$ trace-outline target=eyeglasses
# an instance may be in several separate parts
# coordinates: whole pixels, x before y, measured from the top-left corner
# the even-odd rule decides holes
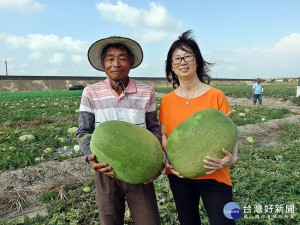
[[[171,59],[171,63],[174,65],[180,64],[182,60],[182,59],[186,62],[190,62],[194,60],[194,54],[188,54],[186,55],[182,56],[184,57],[176,57]]]

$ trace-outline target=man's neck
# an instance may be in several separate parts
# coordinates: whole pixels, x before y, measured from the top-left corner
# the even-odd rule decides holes
[[[129,80],[129,76],[127,79],[119,80],[113,80],[109,79],[111,85],[114,90],[115,90],[120,96],[123,91],[125,95],[126,93],[126,87],[128,86]]]

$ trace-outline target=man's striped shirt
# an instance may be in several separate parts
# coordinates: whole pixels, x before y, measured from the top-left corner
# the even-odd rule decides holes
[[[121,95],[118,95],[111,85],[108,78],[106,80],[87,86],[84,90],[82,95],[78,123],[79,121],[79,127],[76,135],[79,139],[84,137],[88,134],[92,134],[96,126],[106,121],[117,120],[128,122],[144,127],[150,131],[161,141],[161,135],[157,120],[156,101],[155,92],[151,86],[129,78],[129,82],[126,88],[126,96],[122,91]],[[86,157],[91,154],[89,146],[89,141],[84,141],[86,142],[79,141],[79,144]]]

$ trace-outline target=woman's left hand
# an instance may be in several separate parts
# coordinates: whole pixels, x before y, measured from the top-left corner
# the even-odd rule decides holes
[[[229,167],[235,164],[237,160],[237,156],[235,156],[223,148],[222,151],[223,152],[225,156],[221,159],[215,158],[208,156],[206,156],[206,160],[203,160],[204,164],[205,162],[204,168],[209,169],[211,170],[205,174],[210,174],[218,170],[223,169],[227,167]]]

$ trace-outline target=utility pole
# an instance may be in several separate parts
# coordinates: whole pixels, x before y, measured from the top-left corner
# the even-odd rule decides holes
[[[5,59],[5,64],[6,72],[6,76],[8,76],[7,65],[6,56]]]

